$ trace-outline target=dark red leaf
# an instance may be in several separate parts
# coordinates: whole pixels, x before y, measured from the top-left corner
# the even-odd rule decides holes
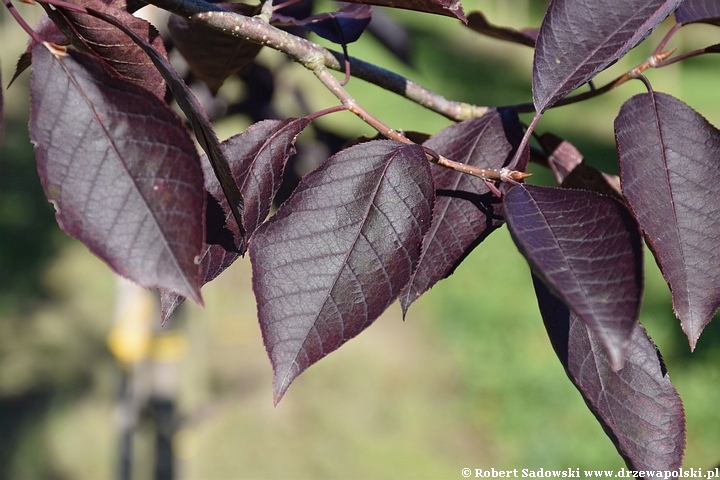
[[[717,0],[684,0],[675,12],[676,21],[680,24],[684,25],[689,23],[700,22],[715,24],[720,26],[720,2]]]
[[[190,69],[196,77],[207,84],[214,96],[226,79],[244,69],[251,64],[262,48],[259,44],[235,37],[195,22],[190,22],[181,16],[173,14],[168,18],[168,29],[174,45],[187,61]],[[230,4],[222,3],[217,6],[248,16],[256,15],[260,10],[260,5],[253,6],[242,3],[234,3]]]
[[[169,107],[150,92],[109,72],[96,57],[73,51],[64,54],[51,52],[44,44],[34,49],[31,82],[31,105],[30,136],[34,144],[40,177],[47,197],[55,205],[58,223],[65,232],[81,241],[118,273],[146,287],[172,290],[201,303],[196,258],[202,246],[204,197],[202,172],[195,146],[181,120]]]
[[[230,170],[229,163],[221,147],[208,116],[203,107],[166,58],[152,47],[148,42],[125,25],[114,18],[100,11],[91,10],[90,13],[106,21],[119,28],[139,46],[150,58],[167,83],[178,105],[188,118],[199,144],[207,154],[215,174],[221,185],[240,230],[240,235],[245,241],[246,237],[244,223],[242,218],[243,206],[243,198]],[[240,252],[245,251],[244,240]]]
[[[166,91],[165,80],[146,53],[125,34],[106,22],[90,15],[69,10],[43,5],[49,16],[67,37],[74,46],[82,50],[95,52],[114,70],[121,76],[142,86],[152,92],[160,99],[164,99]],[[161,37],[155,28],[145,20],[134,16],[123,9],[110,5],[100,0],[78,0],[72,3],[111,15],[146,41],[166,59],[167,54]]]
[[[640,323],[634,324],[627,350],[624,368],[619,371],[614,370],[602,343],[587,325],[550,291],[542,281],[532,276],[542,317],[552,344],[569,377],[624,459],[629,469],[658,472],[657,478],[668,478],[666,471],[676,471],[681,465],[685,444],[685,420],[682,402],[670,379],[658,350]]]
[[[310,122],[307,118],[283,120],[267,120],[252,125],[243,133],[232,137],[222,143],[222,147],[230,161],[230,168],[245,200],[245,219],[248,236],[252,234],[268,215],[274,198],[281,184],[284,167],[287,160],[295,151],[295,139]],[[209,195],[206,214],[206,238],[200,258],[201,286],[215,279],[241,255],[237,240],[239,232],[221,188],[205,155],[202,159],[205,172],[205,187]],[[164,322],[185,299],[174,292],[161,292],[163,322]]]
[[[273,20],[302,27],[315,33],[321,37],[338,44],[347,44],[357,41],[371,21],[372,11],[371,6],[364,4],[351,4],[341,7],[337,12],[329,12],[311,16],[301,20],[278,14],[273,14]]]
[[[245,222],[247,234],[251,235],[267,216],[275,196],[281,184],[283,171],[286,161],[295,151],[294,145],[297,137],[310,122],[307,118],[291,119],[284,120],[268,120],[254,124],[242,134],[232,137],[223,143],[227,156],[232,159],[231,168],[245,199]],[[218,198],[222,195],[217,181],[213,180],[210,193]],[[222,210],[227,210],[224,204]]]
[[[690,107],[679,100],[663,93],[647,94],[634,96],[624,104],[615,122],[615,127],[619,156],[622,189],[638,221],[672,291],[674,309],[693,349],[703,329],[711,320],[720,305],[720,231],[720,217],[718,213],[718,193],[720,189],[720,163],[717,158],[720,151],[720,132]]]
[[[449,276],[464,258],[493,231],[503,224],[501,203],[489,190],[482,179],[432,164],[431,169],[437,194],[431,227],[424,239],[422,254],[415,272],[400,298],[404,313],[417,298],[439,281]],[[522,138],[523,130],[517,116],[492,110],[483,116],[450,126],[429,139],[424,145],[432,150],[458,162],[480,167],[499,169],[511,159]]]
[[[292,381],[307,368],[368,327],[398,296],[409,279],[419,257],[422,239],[430,225],[434,196],[431,174],[422,147],[384,140],[364,143],[342,151],[329,159],[320,167],[303,178],[293,194],[268,222],[259,227],[251,239],[249,249],[253,270],[253,285],[264,342],[274,369],[275,404],[279,401]]]
[[[638,227],[628,210],[617,200],[585,190],[574,190],[524,185],[517,185],[509,190],[504,197],[504,215],[514,241],[534,272],[588,325],[605,347],[615,369],[622,368],[625,353],[638,316],[643,285],[643,247]]]
[[[476,11],[470,13],[467,18],[467,26],[477,32],[493,38],[514,43],[535,47],[535,40],[537,36],[537,30],[533,29],[527,29],[520,31],[505,27],[499,27],[489,23],[483,13]]]
[[[348,3],[354,3],[375,5],[385,7],[405,9],[428,13],[436,14],[455,17],[466,23],[467,23],[460,0],[348,0]]]
[[[533,67],[533,95],[536,111],[542,112],[624,55],[647,36],[679,5],[682,0],[554,0],[549,6],[538,34]]]

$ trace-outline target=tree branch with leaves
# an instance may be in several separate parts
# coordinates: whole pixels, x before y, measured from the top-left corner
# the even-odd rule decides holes
[[[249,251],[261,332],[274,372],[275,404],[301,372],[369,327],[387,307],[399,299],[405,316],[415,300],[450,274],[491,233],[505,224],[532,271],[540,311],[551,342],[567,373],[631,470],[662,471],[667,478],[680,467],[685,445],[685,422],[682,404],[655,345],[638,322],[644,279],[643,243],[649,245],[672,292],[674,309],[692,348],[720,306],[720,223],[716,199],[720,186],[720,131],[682,101],[653,89],[643,72],[717,50],[717,45],[678,54],[666,48],[675,33],[689,23],[720,23],[720,8],[714,0],[553,0],[539,29],[518,30],[493,25],[478,11],[465,16],[460,3],[440,0],[356,1],[331,13],[292,12],[297,3],[216,4],[198,0],[154,0],[152,4],[171,13],[166,40],[148,22],[131,15],[144,3],[119,0],[41,0],[47,15],[34,29],[25,23],[8,0],[2,1],[32,39],[15,75],[32,63],[30,133],[45,194],[55,207],[59,226],[106,262],[118,274],[160,292],[165,322],[186,297],[202,305],[201,288]],[[448,99],[393,72],[348,55],[348,46],[365,32],[372,16],[370,4],[449,16],[479,33],[534,49],[531,104],[508,106],[477,106]],[[258,122],[220,143],[209,115],[171,63],[164,43],[169,39],[186,59],[194,76],[216,94],[227,79],[251,68],[263,46],[277,50],[312,73],[339,103],[299,118],[276,119],[258,114]],[[582,155],[559,137],[535,133],[545,111],[600,96],[634,78],[644,81],[649,91],[626,100],[615,121],[620,183],[582,163]],[[285,168],[296,151],[296,138],[320,116],[347,109],[376,130],[381,138],[358,140],[336,152],[296,183],[288,199],[279,199]],[[344,88],[351,77],[363,79],[458,123],[437,132],[411,135],[385,124]],[[598,89],[592,80],[642,42],[674,12],[675,22],[649,59]],[[553,169],[558,186],[533,186],[525,172],[531,158]],[[342,54],[308,40],[302,32],[309,30],[341,46]],[[536,112],[528,127],[517,118],[522,112]],[[172,99],[182,108],[184,120],[170,106]],[[592,90],[571,95],[587,83]],[[345,73],[339,80],[330,70]]]

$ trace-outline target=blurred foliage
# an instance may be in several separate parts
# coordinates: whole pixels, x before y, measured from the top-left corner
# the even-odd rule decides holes
[[[203,290],[207,309],[187,305],[172,321],[187,340],[187,352],[179,363],[178,408],[182,414],[173,441],[182,478],[459,478],[461,468],[620,468],[623,462],[565,375],[542,328],[527,267],[503,228],[482,244],[454,274],[413,305],[404,324],[395,306],[364,334],[301,376],[277,408],[272,407],[271,370],[261,343],[246,259]],[[0,151],[0,478],[112,478],[117,468],[118,437],[113,411],[122,377],[104,343],[113,323],[116,286],[112,273],[81,246],[60,233],[40,188],[27,135],[27,71],[6,94],[5,143]],[[529,102],[532,50],[480,37],[449,18],[395,11],[387,13],[407,24],[413,43],[411,66],[399,61],[369,35],[350,45],[350,53],[400,73],[452,99],[495,105]],[[687,410],[688,444],[685,466],[709,468],[720,462],[720,389],[720,326],[717,320],[707,328],[692,356],[673,314],[668,290],[648,252],[646,296],[641,319],[660,348]],[[622,102],[644,88],[637,81],[600,98],[548,112],[538,128],[565,136],[585,154],[588,162],[613,174],[616,162],[612,122]],[[720,99],[716,87],[717,58],[700,58],[647,74],[657,90],[674,93],[720,126]],[[276,73],[274,108],[282,115],[296,115],[336,104],[311,74],[285,61],[279,53],[264,51],[259,60]],[[396,128],[434,133],[450,123],[403,99],[354,79],[347,88],[363,106]],[[493,22],[518,28],[538,25],[547,0],[476,0],[463,2],[467,12],[480,8]],[[4,10],[0,11],[3,79],[6,83],[26,38]],[[150,477],[153,446],[147,412],[142,412],[134,446],[136,478]],[[372,132],[348,112],[319,119],[318,126],[336,139]],[[712,27],[699,25],[685,28],[672,42],[685,50],[706,42]],[[598,79],[598,86],[645,58],[652,47],[641,46]],[[222,120],[219,135],[236,133],[250,122],[240,114]],[[242,86],[230,81],[220,95],[242,96]],[[27,19],[37,18],[39,7],[17,5]],[[534,183],[550,182],[548,173],[534,166]],[[298,92],[308,105],[297,104]]]

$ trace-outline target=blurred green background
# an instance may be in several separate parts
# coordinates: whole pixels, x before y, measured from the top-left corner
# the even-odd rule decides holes
[[[28,71],[5,92],[5,141],[0,150],[0,479],[116,479],[120,461],[121,425],[129,420],[120,400],[128,388],[144,399],[152,385],[175,403],[176,423],[170,439],[176,455],[176,477],[182,479],[368,479],[461,478],[461,468],[542,468],[621,469],[623,462],[565,375],[549,344],[536,305],[527,267],[503,227],[475,250],[450,279],[442,282],[412,306],[405,323],[396,304],[361,335],[299,377],[277,408],[272,405],[271,369],[261,342],[247,258],[202,290],[207,308],[185,305],[163,330],[157,329],[153,300],[117,278],[82,246],[59,231],[40,187],[27,132]],[[479,36],[450,18],[395,11],[387,13],[407,25],[413,40],[413,68],[400,63],[369,36],[350,46],[351,54],[396,71],[449,98],[487,106],[530,102],[531,50]],[[720,327],[717,320],[706,329],[693,355],[673,315],[669,292],[648,253],[646,288],[641,320],[662,351],[674,383],[685,403],[688,427],[685,466],[709,469],[720,463]],[[615,174],[616,160],[612,122],[624,100],[645,89],[640,82],[631,82],[605,96],[547,113],[537,131],[553,131],[574,143],[594,166]],[[719,59],[708,56],[647,73],[656,90],[674,94],[720,126]],[[407,101],[355,79],[347,87],[361,104],[395,128],[435,133],[450,122]],[[547,1],[476,0],[463,2],[466,12],[482,10],[493,23],[515,27],[538,26]],[[311,74],[294,65],[278,76],[277,110],[286,115],[298,114],[296,104],[285,91],[302,90],[312,110],[337,104]],[[152,478],[154,443],[151,405],[138,404],[131,449],[133,478]],[[0,13],[0,36],[3,89],[28,38],[3,9]],[[697,24],[683,29],[670,43],[683,51],[719,42],[720,29]],[[667,24],[595,82],[599,86],[644,60],[668,28]],[[324,128],[349,137],[372,132],[348,112],[319,119]],[[219,135],[226,137],[247,126],[248,119],[231,117],[218,124]],[[20,4],[17,8],[32,25],[42,9]],[[274,67],[283,62],[279,53],[263,51],[260,61]],[[533,183],[550,182],[549,173],[533,166]],[[118,364],[110,352],[111,343],[127,359],[141,362]],[[119,317],[129,322],[109,336]]]

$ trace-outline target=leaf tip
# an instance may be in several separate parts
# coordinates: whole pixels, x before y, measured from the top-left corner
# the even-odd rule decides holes
[[[290,380],[287,375],[282,379],[281,379],[276,376],[274,381],[273,394],[273,405],[276,407],[282,399],[287,391],[294,378],[290,378]]]
[[[188,293],[187,295],[183,295],[187,298],[189,298],[196,304],[200,307],[204,308],[204,301],[202,297],[202,295],[199,288],[193,287]]]
[[[693,317],[686,321],[687,317],[678,315],[678,311],[674,309],[677,317],[681,320],[681,326],[683,331],[688,339],[689,346],[691,352],[694,352],[698,341],[704,329],[713,318],[705,319],[701,322],[696,322],[692,321]]]
[[[414,301],[409,298],[409,292],[405,291],[400,297],[400,302],[402,314],[402,318],[404,322],[406,320],[406,316],[409,309],[409,308],[413,302]]]

